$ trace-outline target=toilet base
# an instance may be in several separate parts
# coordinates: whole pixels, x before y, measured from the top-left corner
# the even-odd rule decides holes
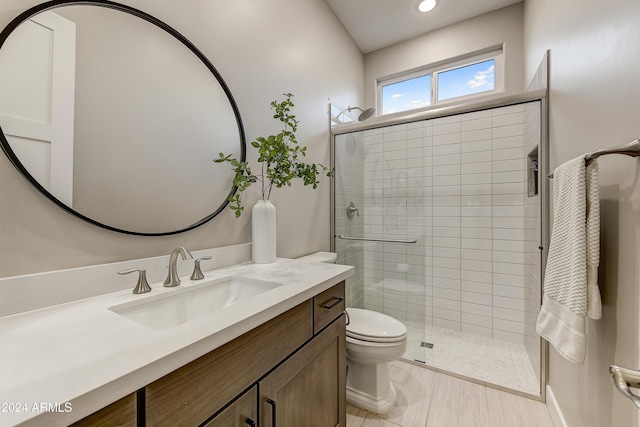
[[[394,386],[390,383],[387,393],[384,395],[379,397],[375,397],[359,390],[356,390],[347,385],[346,396],[347,402],[357,407],[379,414],[383,414],[388,412],[395,406],[396,400],[396,391]]]

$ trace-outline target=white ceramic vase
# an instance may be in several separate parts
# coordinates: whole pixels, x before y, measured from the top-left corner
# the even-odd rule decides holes
[[[255,264],[263,264],[275,262],[276,258],[276,207],[268,200],[259,200],[254,206],[252,210],[252,259]]]

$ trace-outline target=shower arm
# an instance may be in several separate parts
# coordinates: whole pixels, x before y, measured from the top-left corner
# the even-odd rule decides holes
[[[363,121],[371,117],[375,112],[375,107],[372,107],[365,110],[357,106],[353,106],[355,107],[348,107],[347,110],[350,114],[350,112],[355,109],[362,111],[358,118],[358,121]]]

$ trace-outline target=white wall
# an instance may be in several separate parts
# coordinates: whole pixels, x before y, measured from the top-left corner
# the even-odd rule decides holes
[[[550,164],[552,168],[583,153],[624,143],[640,136],[638,113],[640,59],[640,34],[638,27],[640,4],[637,0],[620,0],[613,3],[593,0],[568,0],[560,2],[549,0],[525,1],[525,21],[526,82],[532,78],[546,50],[550,48]],[[601,257],[599,279],[603,300],[603,318],[587,324],[588,349],[584,365],[577,366],[566,361],[554,350],[550,350],[549,383],[567,423],[571,427],[638,426],[638,409],[614,389],[608,375],[608,366],[613,363],[636,369],[640,367],[639,355],[640,235],[639,229],[640,207],[639,171],[638,160],[622,156],[607,156],[600,159],[601,233]]]
[[[308,147],[307,161],[329,164],[328,97],[338,105],[359,104],[362,100],[362,55],[324,0],[275,0],[267,2],[256,0],[212,1],[182,0],[124,0],[124,4],[138,8],[168,23],[198,46],[217,68],[229,86],[241,112],[248,141],[280,130],[268,105],[272,100],[280,99],[283,92],[294,92],[295,113],[300,121],[298,141]],[[237,221],[228,209],[205,226],[183,234],[167,237],[140,237],[123,235],[101,229],[71,216],[55,206],[30,185],[2,154],[0,161],[0,277],[166,254],[178,244],[193,250],[247,242],[251,240],[250,215],[244,215]],[[274,191],[273,200],[278,209],[278,256],[293,257],[330,248],[329,211],[329,179],[323,179],[318,190],[296,185],[292,188]],[[37,4],[38,0],[8,0],[0,4],[0,27],[27,8]],[[246,195],[246,201],[250,203],[258,198],[254,192]],[[255,153],[250,149],[248,158],[255,159]]]
[[[505,63],[505,92],[510,93],[523,92],[523,31],[523,4],[519,3],[514,5],[458,23],[365,55],[365,72],[364,76],[365,102],[366,107],[374,106],[376,101],[376,79],[459,56],[504,43]]]

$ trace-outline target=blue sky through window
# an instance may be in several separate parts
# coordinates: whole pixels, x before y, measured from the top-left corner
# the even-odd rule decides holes
[[[388,85],[382,86],[382,114],[388,114],[428,106],[430,105],[431,79],[431,75],[426,75],[415,78]]]
[[[495,58],[484,61],[452,69],[446,71],[436,72],[438,84],[438,101],[495,90]],[[431,95],[432,73],[386,85],[382,85],[382,115],[410,110],[431,105]]]
[[[442,72],[438,74],[438,100],[444,100],[457,97],[493,90],[495,89],[494,74],[495,60],[491,59],[486,61]]]

